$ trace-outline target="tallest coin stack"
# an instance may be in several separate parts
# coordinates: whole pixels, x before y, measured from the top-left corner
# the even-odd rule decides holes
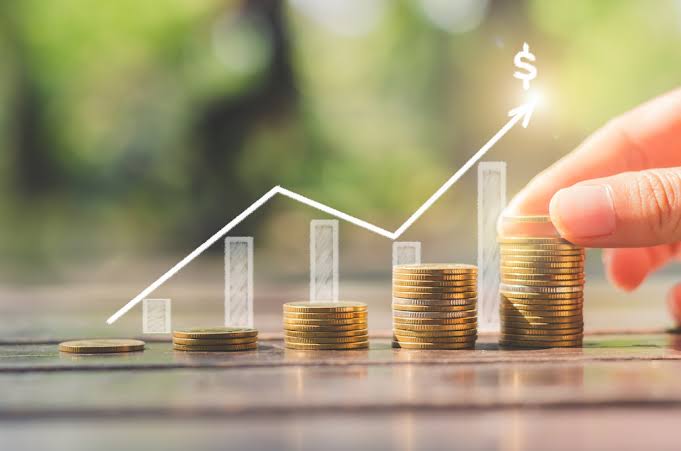
[[[499,238],[501,261],[500,307],[501,327],[500,344],[504,346],[531,347],[568,347],[581,346],[583,337],[584,267],[585,255],[583,249],[559,237],[543,237],[511,236]]]

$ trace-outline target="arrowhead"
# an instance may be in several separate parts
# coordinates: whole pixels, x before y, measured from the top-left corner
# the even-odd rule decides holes
[[[529,122],[532,115],[536,106],[536,101],[531,101],[521,105],[509,111],[508,116],[511,117],[518,117],[518,120],[522,120],[522,125],[525,129],[529,124]]]

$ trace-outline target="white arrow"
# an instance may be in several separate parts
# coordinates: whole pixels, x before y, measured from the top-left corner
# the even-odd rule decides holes
[[[282,195],[377,234],[393,240],[397,239],[467,172],[506,134],[522,119],[522,127],[527,128],[536,104],[531,102],[519,106],[509,111],[510,120],[453,175],[402,224],[396,231],[392,232],[352,216],[277,185],[271,189],[250,206],[175,265],[121,308],[117,312],[107,319],[107,324],[112,324],[206,250],[278,193]]]

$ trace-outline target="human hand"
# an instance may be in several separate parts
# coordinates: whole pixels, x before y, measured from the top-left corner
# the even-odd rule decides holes
[[[606,247],[603,254],[606,273],[613,284],[629,292],[639,286],[649,274],[672,260],[681,258],[681,88],[651,101],[611,121],[591,136],[575,150],[533,179],[512,201],[505,212],[510,215],[529,215],[550,213],[553,224],[564,238],[583,247]],[[670,291],[668,301],[669,310],[677,323],[681,325],[681,283]]]

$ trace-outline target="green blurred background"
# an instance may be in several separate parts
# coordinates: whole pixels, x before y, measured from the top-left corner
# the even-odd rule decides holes
[[[115,280],[127,271],[151,282],[165,267],[190,251],[276,183],[394,231],[435,189],[506,122],[506,111],[522,102],[521,82],[513,77],[513,58],[526,40],[535,56],[539,74],[533,83],[547,98],[528,129],[514,129],[485,159],[508,161],[510,195],[522,187],[532,176],[562,156],[612,116],[679,85],[681,78],[681,1],[567,0],[508,1],[494,0],[300,0],[283,1],[169,0],[157,1],[9,0],[0,3],[0,279],[7,283],[41,280]],[[425,260],[475,261],[476,182],[473,170],[405,235],[405,240],[423,240]],[[232,233],[256,235],[257,261],[303,276],[306,267],[308,220],[324,216],[280,197]],[[390,242],[345,224],[341,229],[342,262],[358,273],[389,270]],[[137,263],[160,260],[158,268],[135,270]],[[222,251],[218,245],[211,251],[216,258]]]

